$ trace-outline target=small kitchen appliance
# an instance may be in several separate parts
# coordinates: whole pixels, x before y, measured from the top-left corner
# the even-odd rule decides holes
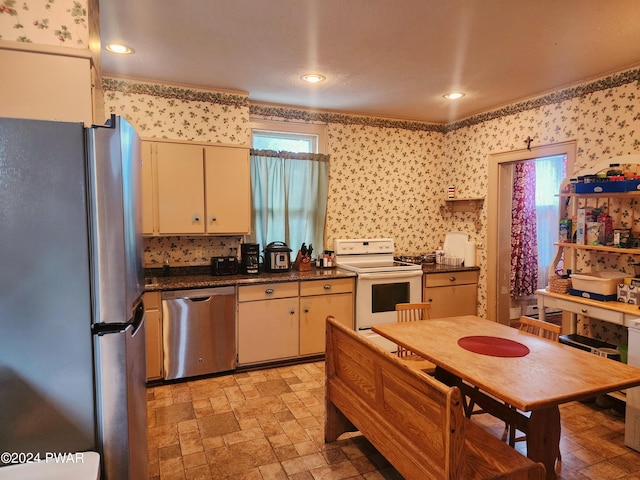
[[[291,250],[285,242],[270,242],[265,249],[265,270],[268,272],[278,272],[289,271],[291,266],[290,255]]]
[[[241,272],[245,274],[259,274],[259,259],[260,245],[255,243],[247,243],[245,244],[241,244]]]
[[[224,266],[226,257],[222,256],[214,256],[216,257],[211,257],[211,274],[215,276],[224,275]]]
[[[233,256],[216,256],[211,258],[211,274],[215,276],[228,275],[238,274],[238,265],[237,258]]]

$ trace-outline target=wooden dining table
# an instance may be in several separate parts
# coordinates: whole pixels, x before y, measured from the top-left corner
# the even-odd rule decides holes
[[[559,405],[568,402],[587,399],[602,394],[640,385],[640,369],[572,347],[540,338],[508,326],[474,316],[461,316],[373,326],[373,331],[425,358],[436,365],[436,377],[445,383],[457,385],[484,409],[507,421],[515,423],[527,435],[527,457],[545,464],[548,479],[556,479],[555,463],[560,454],[560,416]]]

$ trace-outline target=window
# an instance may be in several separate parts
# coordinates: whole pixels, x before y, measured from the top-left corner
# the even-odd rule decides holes
[[[309,124],[301,124],[285,122],[267,121],[255,121],[251,123],[252,135],[252,148],[257,149],[265,149],[279,151],[314,153],[326,153],[326,142],[325,125]]]
[[[252,144],[253,149],[258,149],[304,153],[317,153],[318,136],[311,134],[299,134],[284,132],[260,130],[253,130],[252,135],[253,139]]]
[[[316,253],[323,249],[324,226],[326,214],[327,193],[329,169],[328,156],[317,152],[324,150],[324,127],[316,125],[299,125],[284,123],[263,122],[252,126],[251,172],[253,241],[260,244],[262,248],[275,241],[284,241],[291,249],[294,258],[302,243],[313,244]]]

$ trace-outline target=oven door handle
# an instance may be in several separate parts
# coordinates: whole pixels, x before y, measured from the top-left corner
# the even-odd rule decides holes
[[[413,271],[391,272],[363,273],[358,274],[358,279],[370,280],[385,279],[400,279],[414,277],[422,277],[422,271],[420,270],[418,271]]]

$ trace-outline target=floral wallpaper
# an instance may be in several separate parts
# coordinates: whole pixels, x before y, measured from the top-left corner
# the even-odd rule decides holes
[[[629,70],[578,86],[445,125],[306,111],[299,109],[251,104],[246,97],[167,87],[159,84],[143,84],[122,80],[104,79],[106,110],[124,115],[147,137],[196,140],[207,142],[248,143],[250,118],[319,122],[327,125],[328,145],[331,162],[325,248],[329,248],[335,238],[392,236],[399,254],[412,254],[432,251],[443,242],[448,231],[464,231],[477,243],[480,272],[479,315],[486,314],[486,206],[481,202],[471,211],[454,211],[445,205],[447,186],[454,185],[459,197],[485,198],[488,186],[488,154],[523,149],[527,137],[533,138],[533,147],[575,139],[578,147],[575,172],[589,173],[597,163],[612,156],[640,153],[640,70]],[[581,332],[605,339],[622,340],[622,332],[613,325],[602,327],[582,323]],[[611,257],[601,260],[596,256],[585,261],[605,262],[613,268]],[[155,249],[166,248],[163,239],[152,239]]]
[[[103,86],[105,101],[105,111],[109,114],[115,113],[122,116],[131,122],[142,137],[147,138],[167,139],[232,144],[249,144],[250,138],[248,96],[244,95],[214,92],[206,90],[197,90],[143,82],[133,82],[108,78],[103,78]]]
[[[166,258],[171,267],[178,266],[208,265],[212,256],[239,256],[242,237],[236,236],[213,236],[187,237],[173,236],[171,237],[150,237],[144,239],[144,264],[146,268],[162,266]]]
[[[0,40],[80,48],[88,48],[89,41],[87,0],[0,0]]]

